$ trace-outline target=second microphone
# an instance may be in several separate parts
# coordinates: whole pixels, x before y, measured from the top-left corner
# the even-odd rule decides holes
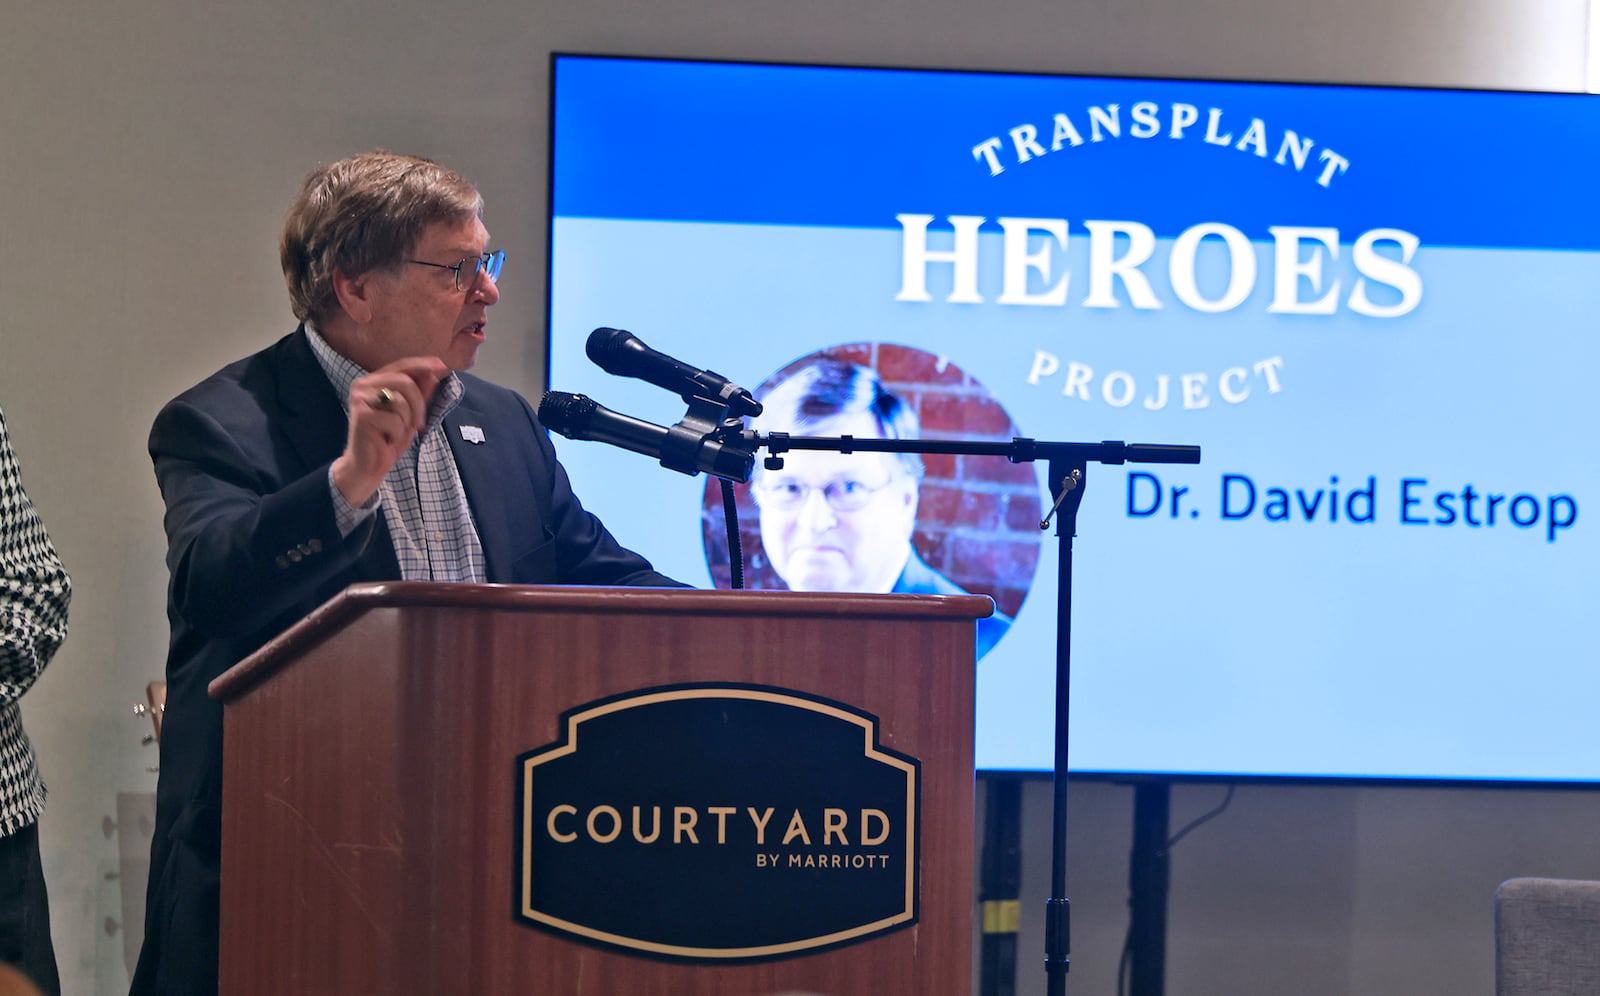
[[[683,465],[667,461],[673,429],[611,411],[583,394],[549,391],[541,399],[537,413],[548,429],[570,439],[599,441],[654,458],[667,468],[694,476],[701,472],[738,483],[748,482],[753,472],[754,452],[713,438],[698,439],[692,460]]]

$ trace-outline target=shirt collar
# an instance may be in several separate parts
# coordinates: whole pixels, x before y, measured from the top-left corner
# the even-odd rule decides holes
[[[369,372],[336,351],[316,329],[310,321],[305,321],[304,329],[313,353],[339,398],[347,414],[349,409],[348,398],[353,381]],[[427,431],[435,428],[460,402],[464,394],[465,386],[458,374],[453,371],[441,382],[430,403],[426,424]]]

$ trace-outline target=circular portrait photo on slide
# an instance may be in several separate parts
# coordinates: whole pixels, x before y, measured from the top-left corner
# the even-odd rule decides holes
[[[978,622],[979,658],[1003,638],[1032,584],[1039,556],[1042,501],[1034,467],[1000,457],[799,451],[784,453],[782,470],[765,469],[762,450],[750,484],[735,486],[747,588],[826,592],[987,594],[996,602],[996,615]],[[1001,405],[978,383],[945,358],[911,347],[878,342],[832,346],[794,361],[772,375],[754,392],[765,411],[747,424],[760,433],[868,438],[1007,441],[1021,434]],[[731,587],[730,551],[719,483],[708,479],[702,510],[704,549],[712,578],[720,588]]]

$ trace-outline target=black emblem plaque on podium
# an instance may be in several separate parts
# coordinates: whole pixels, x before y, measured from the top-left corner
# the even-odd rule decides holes
[[[581,706],[562,714],[562,741],[518,756],[516,917],[528,925],[651,957],[697,961],[745,961],[781,958],[854,942],[915,923],[918,915],[918,761],[880,746],[877,717],[833,701],[774,687],[718,684],[652,688]]]

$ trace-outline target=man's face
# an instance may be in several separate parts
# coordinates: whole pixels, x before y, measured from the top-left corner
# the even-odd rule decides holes
[[[782,471],[760,471],[755,484],[763,546],[775,570],[794,591],[889,592],[909,557],[917,503],[917,482],[892,455],[880,453],[845,454],[811,451],[785,453]],[[820,435],[877,436],[874,420],[864,415],[839,420],[816,431]]]
[[[351,357],[370,371],[403,357],[430,356],[442,359],[453,372],[472,368],[486,336],[487,309],[498,301],[499,292],[482,271],[457,290],[452,270],[406,262],[394,273],[372,274],[372,319],[360,333],[363,357]],[[438,223],[425,228],[407,259],[452,266],[464,258],[483,255],[490,235],[477,217],[458,223]],[[473,268],[470,261],[463,271]]]

